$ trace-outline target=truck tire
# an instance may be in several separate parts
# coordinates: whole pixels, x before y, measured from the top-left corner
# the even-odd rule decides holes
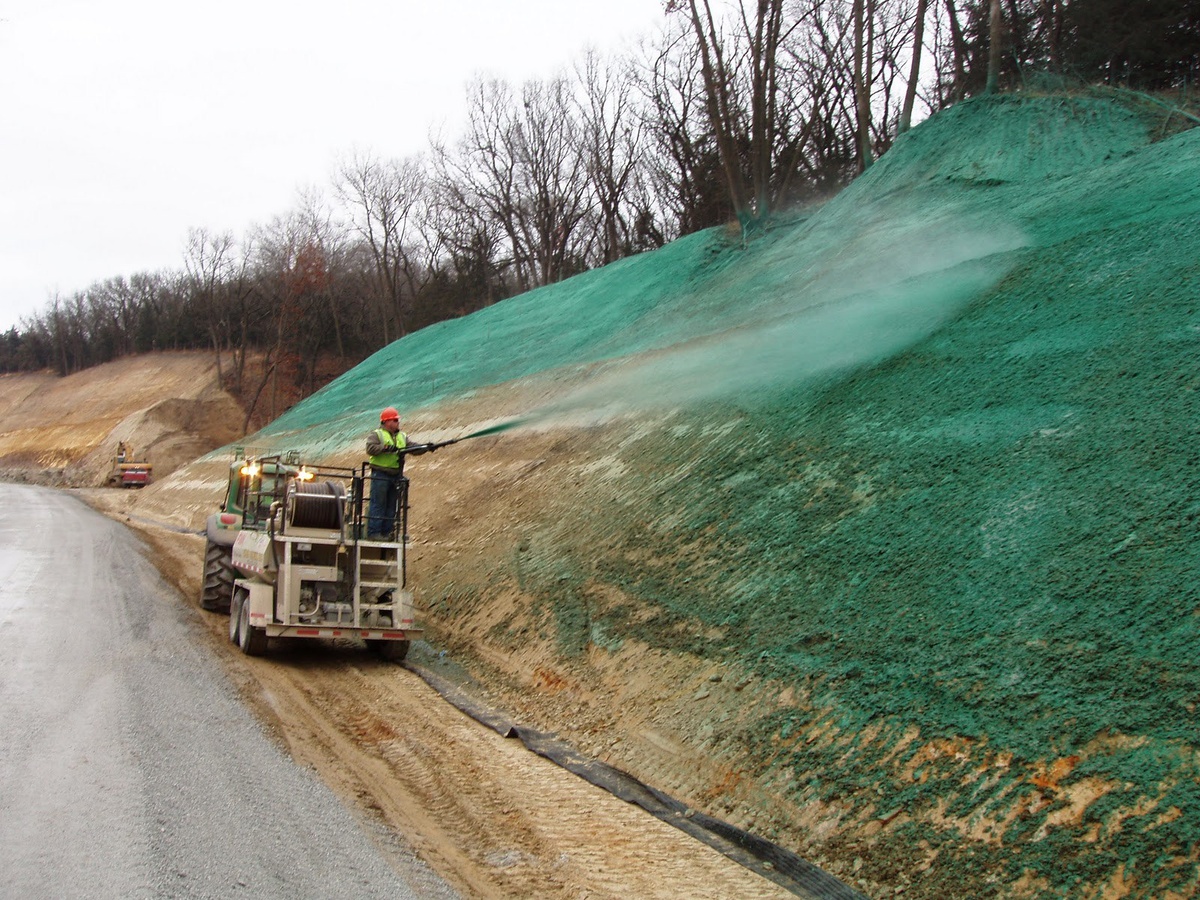
[[[382,660],[399,663],[405,659],[409,650],[410,642],[406,640],[367,640],[368,647],[378,654]]]
[[[244,654],[250,656],[261,656],[266,652],[268,639],[264,628],[251,626],[249,621],[250,605],[247,597],[243,597],[238,616],[238,644]]]
[[[234,578],[234,570],[232,566],[232,547],[217,544],[208,538],[206,545],[202,592],[200,605],[204,610],[226,612],[230,611]]]
[[[229,617],[229,636],[230,642],[236,645],[240,645],[241,611],[247,597],[247,591],[243,588],[235,588],[232,598]]]

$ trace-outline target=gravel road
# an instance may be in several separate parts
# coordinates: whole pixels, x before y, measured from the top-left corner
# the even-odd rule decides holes
[[[400,844],[394,833],[353,816],[312,772],[297,765],[271,741],[241,701],[208,649],[195,643],[197,610],[179,603],[175,590],[164,583],[131,532],[64,493],[29,486],[0,485],[0,897],[228,898],[290,898],[452,897],[454,892]]]

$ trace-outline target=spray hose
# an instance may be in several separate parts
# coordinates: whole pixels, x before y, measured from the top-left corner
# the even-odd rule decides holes
[[[442,447],[451,445],[469,439],[500,433],[523,423],[524,419],[516,419],[485,428],[460,437],[441,441],[415,445],[399,449],[399,454],[419,454],[432,451]]]

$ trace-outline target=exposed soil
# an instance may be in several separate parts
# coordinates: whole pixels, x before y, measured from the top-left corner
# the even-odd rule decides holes
[[[209,614],[206,632],[198,636],[219,656],[242,693],[296,759],[308,765],[364,815],[395,829],[449,882],[471,897],[784,897],[792,894],[675,829],[532,753],[458,711],[414,673],[374,658],[360,643],[275,642],[267,658],[247,658],[228,642],[226,617]],[[129,524],[144,536],[150,557],[181,591],[181,602],[193,602],[199,591],[202,539],[129,518]],[[88,490],[85,499],[112,514],[140,509],[139,499],[115,490]],[[423,647],[413,654],[435,669],[440,660]]]
[[[123,359],[62,378],[50,374],[0,375],[0,478],[80,486],[102,485],[112,471],[119,443],[126,444],[130,461],[150,462],[155,477],[164,478],[181,465],[238,437],[244,416],[236,402],[218,387],[212,356],[204,353],[158,353]]]

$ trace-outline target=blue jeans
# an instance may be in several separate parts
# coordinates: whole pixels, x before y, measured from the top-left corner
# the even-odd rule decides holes
[[[370,478],[370,490],[367,528],[368,536],[382,534],[390,537],[395,527],[395,518],[399,496],[400,474],[390,474],[372,470]]]

